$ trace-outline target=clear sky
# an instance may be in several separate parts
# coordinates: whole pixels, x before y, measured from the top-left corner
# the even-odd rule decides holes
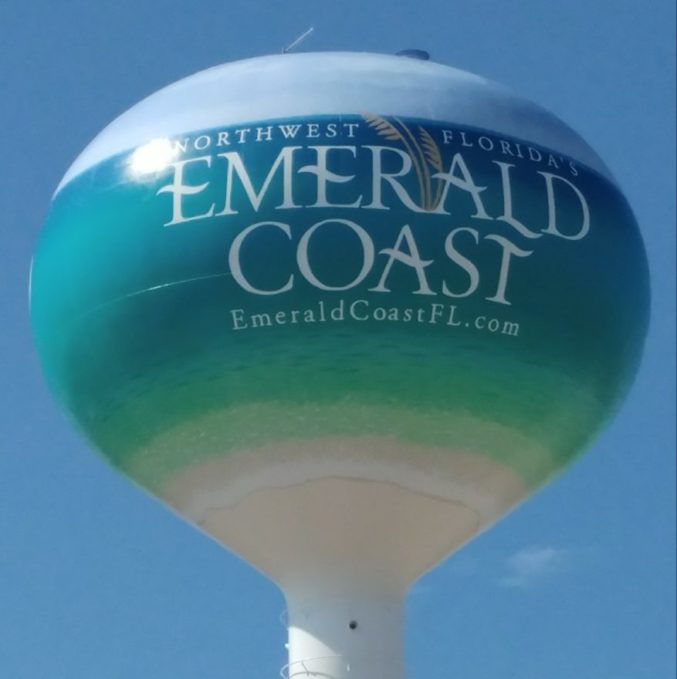
[[[579,131],[606,161],[633,205],[647,243],[652,279],[652,320],[642,369],[623,410],[583,458],[539,494],[419,582],[408,600],[406,650],[408,676],[474,679],[671,679],[674,675],[675,591],[675,13],[673,0],[606,0],[434,1],[203,0],[191,3],[177,0],[1,0],[0,5],[0,128],[3,165],[0,183],[0,401],[0,676],[9,679],[261,679],[275,677],[285,661],[285,632],[278,618],[285,605],[276,587],[111,471],[78,437],[46,391],[32,346],[27,313],[27,281],[31,251],[54,189],[73,158],[102,127],[142,97],[179,78],[218,63],[278,51],[311,25],[316,28],[301,49],[394,52],[406,47],[425,47],[437,60],[498,80],[550,109]]]

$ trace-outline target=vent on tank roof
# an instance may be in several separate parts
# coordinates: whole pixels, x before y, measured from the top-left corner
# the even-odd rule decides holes
[[[395,56],[399,56],[426,61],[430,60],[430,55],[427,51],[420,49],[405,49],[397,52]]]

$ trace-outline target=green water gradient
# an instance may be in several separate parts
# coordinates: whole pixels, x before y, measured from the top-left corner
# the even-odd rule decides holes
[[[173,181],[171,168],[140,178],[129,172],[129,152],[109,159],[73,179],[55,197],[34,258],[31,281],[31,312],[36,343],[50,387],[93,444],[117,467],[156,492],[171,474],[202,461],[278,441],[378,435],[402,441],[476,452],[493,457],[516,471],[529,487],[535,487],[579,453],[618,406],[636,371],[648,319],[648,273],[642,241],[627,202],[609,181],[577,164],[577,176],[566,172],[562,155],[560,169],[479,149],[444,147],[440,124],[406,120],[413,130],[421,123],[440,147],[445,168],[456,151],[461,151],[489,216],[502,215],[504,196],[495,160],[513,163],[513,212],[535,232],[546,229],[548,209],[541,171],[558,172],[580,187],[590,208],[590,234],[578,241],[547,235],[529,240],[504,221],[473,218],[476,207],[468,192],[451,186],[446,204],[449,215],[414,212],[401,205],[392,189],[384,183],[383,198],[389,209],[339,208],[276,209],[284,196],[278,172],[256,213],[239,182],[232,190],[238,213],[171,225],[172,196],[157,190]],[[377,252],[374,268],[356,288],[340,291],[318,290],[299,274],[295,255],[299,237],[318,221],[335,217],[352,220],[367,231]],[[314,269],[327,285],[338,287],[353,279],[361,268],[356,236],[337,225],[328,225],[309,247]],[[443,323],[345,319],[320,321],[316,310],[321,300],[327,309],[365,299],[372,307],[426,309],[433,303],[456,306],[457,327]],[[222,201],[227,169],[212,150],[184,152],[181,159],[212,154],[212,168],[197,163],[186,170],[185,185],[210,185],[185,201],[186,212],[197,216]],[[331,202],[349,203],[373,190],[369,153],[338,154],[332,170],[354,180],[329,185]],[[278,289],[293,273],[294,289],[279,295],[257,296],[242,289],[227,266],[231,242],[247,225],[268,220],[290,224],[291,239],[277,228],[260,229],[243,244],[241,262],[250,280],[262,289]],[[388,292],[374,292],[391,249],[404,224],[409,225],[422,259],[433,262],[424,270],[433,295],[416,294],[420,281],[412,268],[396,260],[387,279]],[[481,279],[475,293],[455,300],[441,294],[443,281],[454,292],[467,288],[470,276],[444,254],[445,237],[454,227],[476,228],[479,244],[466,232],[457,238],[458,249],[476,264]],[[239,151],[255,186],[260,188],[282,144],[277,141],[228,148]],[[398,145],[377,135],[358,117],[342,116],[360,123],[356,139],[297,141],[295,169],[312,162],[311,144]],[[501,251],[487,236],[497,233],[532,255],[511,261],[506,305],[486,300],[496,292]],[[285,311],[285,324],[235,330],[232,310],[241,309],[245,315]],[[567,193],[558,194],[559,229],[574,234],[581,220],[580,205]],[[293,177],[296,204],[310,206],[317,200],[316,179],[308,172]],[[472,323],[479,317],[520,324],[518,336],[477,329]],[[292,310],[315,309],[315,323],[289,322]],[[398,180],[414,198],[419,184],[413,172]]]

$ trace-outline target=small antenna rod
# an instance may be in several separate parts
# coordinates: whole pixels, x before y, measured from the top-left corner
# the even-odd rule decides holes
[[[314,31],[314,27],[311,26],[303,33],[292,42],[292,43],[282,50],[283,54],[287,53],[296,47],[307,37]]]

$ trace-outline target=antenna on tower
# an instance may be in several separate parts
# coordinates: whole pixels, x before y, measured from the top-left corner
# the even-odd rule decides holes
[[[291,44],[286,47],[282,49],[282,55],[287,53],[296,47],[304,40],[314,31],[314,27],[311,26],[303,33],[296,38]]]

